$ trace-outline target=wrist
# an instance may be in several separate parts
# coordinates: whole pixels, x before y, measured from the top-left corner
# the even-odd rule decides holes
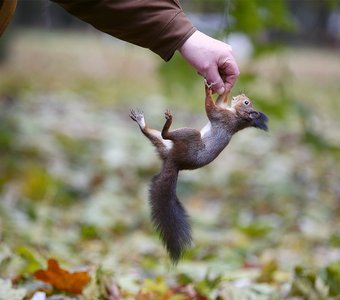
[[[196,30],[178,49],[178,50],[181,54],[183,56],[186,58],[186,56],[197,48],[199,48],[198,47],[203,36],[207,36],[198,30]]]

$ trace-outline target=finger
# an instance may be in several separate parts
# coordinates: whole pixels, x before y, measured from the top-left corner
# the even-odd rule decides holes
[[[207,84],[213,91],[218,93],[220,95],[224,94],[225,90],[225,85],[222,79],[218,70],[217,66],[215,67],[211,67],[208,71],[205,77]]]
[[[231,75],[227,76],[227,78],[225,82],[225,91],[226,89],[227,93],[229,93],[236,82],[236,81],[238,77],[238,73],[237,75],[233,74],[235,75]]]
[[[235,84],[240,72],[239,71],[237,64],[234,58],[232,57],[227,57],[229,58],[225,58],[221,64],[219,64],[219,71],[223,80],[225,84],[226,91],[229,92],[234,85]]]

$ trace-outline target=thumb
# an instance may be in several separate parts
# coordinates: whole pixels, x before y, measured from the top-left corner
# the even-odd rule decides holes
[[[223,81],[221,77],[217,68],[217,67],[215,68],[210,68],[207,73],[205,78],[207,82],[208,87],[211,87],[212,90],[220,95],[224,94],[225,90],[225,86]]]

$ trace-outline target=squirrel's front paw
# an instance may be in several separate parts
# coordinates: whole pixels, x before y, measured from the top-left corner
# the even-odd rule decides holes
[[[168,120],[172,120],[173,117],[170,111],[171,110],[166,110],[165,115],[165,119]]]

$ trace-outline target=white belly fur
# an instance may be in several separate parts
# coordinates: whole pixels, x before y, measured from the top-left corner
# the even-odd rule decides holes
[[[202,129],[200,132],[201,136],[202,139],[207,133],[209,133],[211,130],[211,124],[209,121]]]
[[[157,137],[163,144],[168,151],[172,149],[173,145],[173,142],[170,140],[166,140],[162,138],[161,133],[160,131],[156,131],[155,134]]]

